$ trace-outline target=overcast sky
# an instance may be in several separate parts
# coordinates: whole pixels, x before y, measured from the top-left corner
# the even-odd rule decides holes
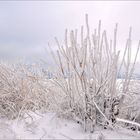
[[[133,44],[133,50],[136,50],[136,47],[140,38],[140,1],[113,1],[115,2],[107,1],[101,1],[97,2],[87,1],[66,1],[68,2],[60,1],[39,1],[9,1],[3,2],[5,1],[0,1],[0,59],[2,60],[13,61],[24,58],[27,60],[35,60],[41,58],[49,58],[44,50],[48,42],[55,48],[54,38],[56,35],[61,42],[64,38],[64,32],[65,28],[72,29],[76,28],[80,29],[81,25],[85,25],[85,14],[88,13],[89,17],[89,22],[91,30],[97,27],[100,19],[102,20],[103,29],[107,29],[107,34],[112,37],[115,24],[117,22],[119,23],[118,30],[118,48],[124,48],[126,39],[127,39],[129,27],[132,26],[133,32],[132,36]],[[140,63],[140,54],[138,60]]]

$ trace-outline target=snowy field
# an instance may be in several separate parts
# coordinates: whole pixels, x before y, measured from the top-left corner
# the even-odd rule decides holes
[[[0,139],[90,139],[104,140],[109,139],[122,139],[139,140],[140,138],[140,134],[136,134],[131,131],[118,129],[113,130],[101,130],[100,128],[96,128],[94,133],[92,134],[88,132],[85,133],[83,129],[80,125],[75,122],[68,120],[58,118],[54,113],[48,113],[40,115],[34,114],[32,112],[31,117],[32,115],[32,121],[31,119],[27,119],[18,121],[17,120],[11,121],[9,121],[1,119],[0,122]]]
[[[135,131],[129,130],[125,128],[123,130],[120,126],[120,128],[114,127],[114,130],[108,129],[103,129],[103,127],[96,126],[95,129],[94,133],[86,132],[85,132],[83,127],[81,125],[74,121],[70,119],[59,118],[56,114],[51,111],[47,111],[46,113],[37,113],[29,111],[28,110],[27,116],[17,118],[13,120],[9,120],[5,118],[1,118],[0,121],[0,139],[90,139],[104,140],[109,139],[122,139],[139,140],[140,138],[140,131]],[[121,83],[120,78],[117,82],[120,86]],[[49,86],[50,90],[52,88],[53,90],[51,83],[50,85],[47,83],[50,87]]]

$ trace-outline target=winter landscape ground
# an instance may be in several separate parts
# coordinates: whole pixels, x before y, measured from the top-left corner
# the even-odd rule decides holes
[[[58,118],[54,113],[47,112],[49,113],[37,115],[31,113],[33,120],[29,119],[24,120],[17,122],[17,120],[11,121],[5,120],[1,120],[0,125],[0,139],[86,139],[90,140],[95,139],[99,140],[110,139],[114,139],[139,140],[139,134],[137,134],[129,130],[122,129],[106,130],[99,127],[98,129],[97,127],[94,133],[86,132],[86,134],[81,126],[82,125],[77,124],[77,123],[70,120],[62,119]]]
[[[135,65],[139,56],[140,40],[138,43],[137,49],[135,53],[134,60],[132,60],[132,52],[131,27],[130,29],[124,52],[120,52],[117,48],[116,42],[117,38],[117,23],[115,27],[112,40],[108,38],[106,30],[102,30],[101,21],[100,21],[97,29],[92,32],[89,27],[88,20],[88,15],[85,16],[86,22],[85,27],[82,26],[79,33],[77,29],[70,31],[66,29],[65,34],[64,43],[60,44],[57,38],[54,38],[58,47],[58,51],[53,51],[52,47],[48,44],[48,46],[55,62],[56,68],[52,70],[53,76],[50,78],[42,69],[24,64],[23,63],[11,64],[1,62],[0,65],[0,139],[95,139],[99,140],[112,139],[140,139],[140,82],[135,75]],[[119,75],[122,79],[117,79]],[[122,57],[120,57],[120,53],[122,53]]]

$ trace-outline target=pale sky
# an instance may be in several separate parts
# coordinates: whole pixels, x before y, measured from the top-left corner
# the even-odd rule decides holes
[[[140,1],[97,1],[94,2],[92,1],[46,1],[0,1],[0,60],[13,61],[24,58],[27,60],[34,61],[40,58],[48,59],[49,61],[50,58],[44,50],[45,46],[47,48],[48,41],[55,48],[54,37],[57,36],[61,43],[64,39],[64,32],[65,28],[72,29],[76,28],[80,29],[81,25],[85,25],[85,14],[87,13],[89,16],[89,22],[91,29],[91,31],[98,26],[98,21],[102,19],[102,29],[106,29],[108,34],[109,38],[113,38],[113,30],[117,21],[118,25],[118,48],[124,48],[126,40],[128,36],[128,31],[130,26],[132,26],[132,40],[133,50],[135,50],[137,45],[140,38]],[[138,57],[138,62],[140,62],[140,54]]]

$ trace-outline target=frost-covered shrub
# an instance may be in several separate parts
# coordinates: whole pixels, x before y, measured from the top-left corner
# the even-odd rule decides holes
[[[64,44],[60,45],[56,37],[56,42],[59,48],[56,54],[52,52],[52,54],[58,68],[56,75],[53,80],[52,80],[56,87],[54,88],[62,89],[55,92],[54,96],[58,99],[52,104],[56,105],[56,109],[61,116],[71,116],[75,120],[83,125],[85,130],[89,129],[93,132],[95,125],[109,125],[111,128],[116,122],[116,117],[122,115],[119,113],[123,112],[124,102],[126,102],[126,96],[130,93],[129,88],[130,82],[132,78],[135,64],[139,49],[139,45],[133,65],[130,68],[131,48],[131,28],[129,33],[129,37],[126,44],[126,48],[124,54],[121,65],[118,67],[119,55],[120,52],[116,49],[117,24],[114,30],[114,36],[112,41],[107,38],[106,30],[101,31],[101,20],[99,23],[98,29],[95,29],[93,34],[91,34],[88,23],[88,18],[86,14],[86,34],[84,34],[83,26],[81,27],[80,38],[80,42],[78,35],[78,30],[72,30],[68,37],[68,32],[66,29]],[[119,88],[117,81],[117,76],[123,66],[125,70],[124,78],[121,84],[122,88]],[[124,114],[127,115],[128,113]]]
[[[1,62],[0,67],[0,117],[6,117],[10,119],[12,119],[23,116],[24,114],[28,114],[28,110],[36,111],[37,110],[41,110],[41,109],[46,107],[47,105],[47,90],[46,85],[42,77],[36,74],[36,76],[26,65],[22,64],[13,65],[7,64],[2,64]]]

